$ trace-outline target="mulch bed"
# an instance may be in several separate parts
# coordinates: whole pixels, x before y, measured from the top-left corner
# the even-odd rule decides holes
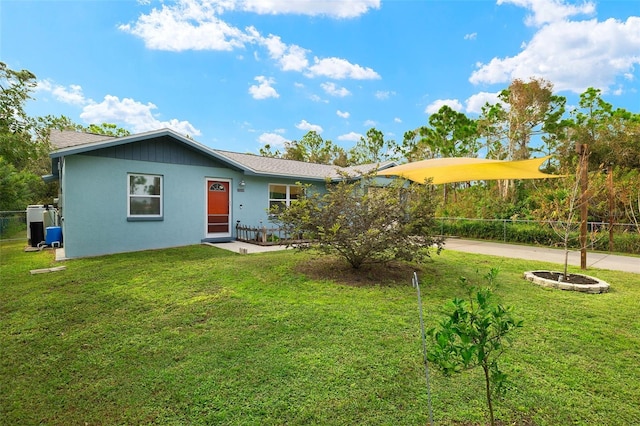
[[[546,279],[560,282],[564,282],[572,284],[582,284],[589,285],[598,284],[598,281],[592,279],[583,275],[577,274],[567,274],[566,279],[561,279],[563,276],[563,274],[558,272],[536,271],[532,273],[538,277]]]

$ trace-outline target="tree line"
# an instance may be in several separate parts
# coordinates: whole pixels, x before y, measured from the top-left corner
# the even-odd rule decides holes
[[[565,97],[554,94],[552,82],[534,77],[528,81],[517,79],[498,94],[498,102],[485,104],[478,117],[473,118],[446,105],[429,117],[425,125],[405,132],[401,142],[386,138],[381,131],[371,128],[349,151],[311,131],[299,140],[286,142],[282,151],[273,149],[267,144],[261,151],[261,155],[309,162],[347,166],[391,160],[405,162],[448,157],[479,157],[501,160],[521,160],[548,155],[553,157],[544,167],[546,172],[567,175],[569,179],[542,181],[505,181],[443,185],[437,215],[477,218],[513,218],[532,219],[541,215],[552,217],[549,199],[560,197],[570,188],[579,160],[576,144],[589,146],[588,164],[591,186],[590,220],[606,221],[609,217],[605,187],[606,173],[615,174],[614,182],[616,221],[637,224],[640,217],[640,114],[617,108],[603,99],[601,90],[589,88],[580,95],[578,104],[569,108]]]
[[[33,99],[31,95],[37,84],[36,76],[28,70],[12,70],[4,63],[0,61],[0,211],[24,210],[28,204],[51,203],[53,198],[57,196],[57,183],[45,183],[41,177],[51,172],[51,163],[48,156],[51,151],[49,137],[51,129],[80,131],[115,136],[124,136],[130,134],[127,130],[119,128],[113,124],[104,123],[100,125],[93,124],[84,126],[75,123],[67,117],[63,116],[58,117],[49,115],[42,117],[30,117],[25,110],[25,105],[28,100]]]
[[[573,175],[578,164],[575,144],[587,144],[589,148],[588,165],[592,185],[590,215],[593,220],[605,220],[608,216],[605,188],[606,171],[614,174],[616,221],[635,223],[640,219],[640,114],[617,108],[605,101],[600,90],[590,88],[580,95],[578,104],[569,108],[565,97],[554,94],[552,82],[532,77],[528,82],[517,79],[499,93],[497,103],[486,103],[477,117],[470,117],[446,105],[430,116],[424,125],[404,132],[402,142],[387,138],[380,130],[371,127],[350,150],[343,148],[312,130],[299,139],[286,142],[282,150],[266,145],[259,151],[261,155],[316,163],[346,166],[387,161],[406,162],[445,157],[481,157],[503,160],[520,160],[546,155],[553,157],[545,166],[547,172]],[[0,210],[24,209],[27,204],[50,201],[57,192],[56,184],[45,184],[40,177],[50,171],[49,151],[49,133],[52,129],[85,131],[116,136],[126,136],[129,132],[112,124],[81,126],[62,116],[29,117],[24,108],[36,85],[36,76],[28,70],[12,70],[0,61]],[[543,181],[473,182],[443,185],[436,215],[489,218],[531,218],[551,203],[547,201],[571,184],[560,180]]]
[[[554,169],[563,170],[574,165],[575,157],[571,155],[575,142],[590,144],[592,167],[611,163],[624,168],[640,168],[640,114],[613,107],[602,98],[602,91],[590,88],[580,95],[579,104],[567,110],[565,97],[553,94],[553,84],[543,79],[532,78],[527,82],[517,79],[498,94],[498,102],[485,104],[478,118],[472,118],[445,105],[436,113],[430,115],[427,124],[405,132],[401,142],[386,138],[381,131],[371,128],[351,149],[346,150],[329,140],[324,140],[316,131],[310,131],[299,140],[286,142],[282,151],[266,145],[260,150],[260,155],[317,163],[345,166],[379,162],[387,160],[410,161],[446,157],[482,157],[501,160],[522,160],[541,155],[557,155],[556,163],[551,165]]]

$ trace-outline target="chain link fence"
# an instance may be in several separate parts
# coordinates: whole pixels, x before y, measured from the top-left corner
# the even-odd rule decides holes
[[[436,219],[440,226],[441,233],[446,236],[447,223],[456,223],[475,222],[496,225],[502,230],[502,240],[507,242],[508,230],[513,227],[518,225],[533,226],[543,226],[552,229],[562,229],[566,228],[567,224],[560,221],[541,221],[513,219],[483,219],[452,217],[441,217]],[[623,233],[640,233],[640,225],[629,223],[613,223],[614,234]],[[609,231],[609,222],[587,222],[587,228],[589,233],[605,232]],[[576,227],[579,224],[575,223]]]
[[[442,236],[491,240],[512,243],[535,244],[549,246],[562,246],[561,235],[568,231],[571,241],[570,246],[576,246],[579,232],[578,223],[567,223],[559,221],[543,221],[512,219],[481,219],[440,217],[436,219],[437,229]],[[588,248],[596,250],[608,250],[610,237],[612,237],[614,250],[629,253],[640,253],[640,229],[637,224],[627,223],[614,223],[612,233],[608,222],[587,222]]]
[[[26,214],[26,210],[20,211],[0,211],[0,239],[4,241],[26,240],[26,231],[27,227]]]

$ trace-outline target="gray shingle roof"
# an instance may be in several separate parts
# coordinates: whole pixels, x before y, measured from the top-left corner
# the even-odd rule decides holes
[[[76,154],[106,147],[121,143],[129,143],[168,134],[172,136],[178,141],[188,145],[205,155],[227,163],[243,170],[247,174],[316,180],[337,179],[341,177],[340,171],[351,176],[358,176],[378,168],[384,169],[396,165],[393,161],[388,161],[378,164],[371,164],[348,167],[343,167],[290,160],[213,149],[166,129],[118,138],[109,136],[100,135],[70,131],[51,131],[50,142],[56,150],[52,153],[52,157]]]
[[[264,157],[256,155],[217,150],[213,150],[218,154],[229,159],[238,164],[242,165],[247,168],[252,172],[256,174],[287,177],[308,178],[316,179],[335,178],[339,176],[337,170],[342,168],[336,166],[303,162],[278,158]]]
[[[110,136],[88,133],[72,131],[61,131],[53,128],[50,132],[50,142],[53,148],[58,149],[66,148],[101,141],[114,139],[114,137]]]

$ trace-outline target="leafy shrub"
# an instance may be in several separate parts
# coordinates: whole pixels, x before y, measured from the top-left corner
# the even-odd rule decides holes
[[[368,263],[383,263],[393,260],[421,261],[429,256],[429,251],[435,244],[440,251],[442,240],[433,236],[433,207],[427,186],[415,184],[405,187],[399,179],[385,188],[371,187],[373,176],[365,176],[361,181],[346,177],[338,183],[327,183],[327,193],[314,192],[309,186],[303,192],[303,196],[284,209],[272,210],[276,222],[290,235],[302,235],[310,242],[295,244],[298,249],[315,248],[324,253],[337,255],[344,258],[355,270]]]

